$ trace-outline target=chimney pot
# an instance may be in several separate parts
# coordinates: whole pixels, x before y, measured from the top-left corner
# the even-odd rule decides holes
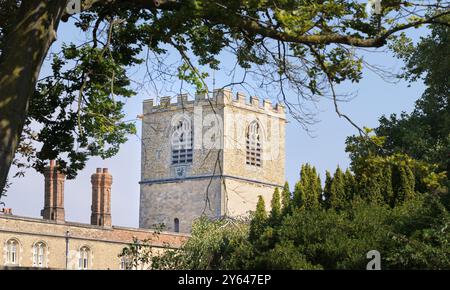
[[[102,173],[102,168],[97,168],[96,171],[96,173]]]

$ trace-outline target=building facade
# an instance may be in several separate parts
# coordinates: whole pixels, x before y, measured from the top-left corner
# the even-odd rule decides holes
[[[258,197],[260,194],[269,206],[275,187],[282,187],[285,180],[284,168],[285,160],[285,127],[286,119],[284,109],[281,105],[272,106],[271,102],[264,100],[261,104],[257,97],[251,97],[248,104],[245,95],[238,93],[235,97],[229,90],[216,90],[211,98],[206,94],[197,94],[194,100],[188,100],[187,95],[178,95],[176,103],[171,103],[170,97],[162,97],[159,105],[155,105],[152,100],[145,101],[143,107],[140,209],[139,224],[141,228],[151,228],[163,224],[167,230],[178,232],[190,232],[193,221],[201,215],[212,217],[231,216],[242,216],[255,209]]]
[[[111,197],[113,179],[107,168],[98,168],[91,177],[92,191],[91,224],[85,224],[65,221],[64,196],[65,175],[57,171],[57,164],[52,160],[44,173],[44,207],[41,212],[42,219],[14,216],[10,209],[4,209],[0,216],[0,266],[6,269],[20,267],[62,269],[126,269],[128,261],[118,256],[125,247],[137,240],[148,240],[155,255],[165,250],[179,248],[188,238],[194,220],[203,215],[215,218],[225,216],[243,216],[254,210],[259,196],[263,196],[268,207],[275,188],[282,187],[285,180],[284,168],[285,160],[285,114],[283,106],[274,106],[267,100],[260,102],[257,97],[250,97],[248,103],[244,95],[239,93],[234,97],[229,90],[216,90],[211,97],[206,94],[197,94],[194,100],[189,101],[186,94],[177,96],[177,102],[171,103],[170,97],[164,97],[158,106],[148,99],[143,105],[142,146],[139,229],[112,226]],[[164,225],[162,233],[160,225]]]
[[[45,169],[45,185],[44,208],[41,212],[43,219],[22,217],[13,215],[11,209],[4,209],[0,215],[0,268],[5,269],[21,267],[29,268],[89,270],[94,269],[109,269],[113,270],[129,268],[129,262],[126,257],[118,257],[123,249],[133,243],[136,239],[140,241],[146,240],[151,245],[152,253],[156,255],[166,250],[180,247],[189,236],[166,232],[156,232],[152,230],[118,227],[112,226],[110,206],[112,177],[106,168],[98,168],[91,178],[92,188],[91,224],[84,224],[65,221],[64,214],[64,186],[65,176],[58,172],[55,162],[51,161],[50,166]]]
[[[123,270],[127,269],[127,259],[119,256],[123,249],[133,242],[134,237],[139,240],[150,240],[152,247],[152,252],[156,255],[168,249],[178,248],[187,238],[187,236],[174,233],[156,233],[150,230],[116,227],[106,227],[79,223],[67,222],[61,223],[43,219],[20,217],[3,213],[0,217],[0,269],[21,267],[34,268],[80,270]]]

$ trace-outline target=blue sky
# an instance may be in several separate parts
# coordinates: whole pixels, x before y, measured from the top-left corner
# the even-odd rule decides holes
[[[118,155],[108,160],[97,158],[91,159],[75,180],[66,181],[65,196],[66,220],[88,223],[90,218],[91,192],[90,176],[97,167],[108,167],[113,176],[112,205],[113,224],[117,225],[137,227],[139,210],[140,150],[140,141],[138,136],[130,136],[128,142],[123,145]],[[322,99],[317,105],[318,110],[317,119],[321,121],[310,127],[315,137],[309,136],[291,117],[287,125],[286,138],[286,177],[292,188],[297,179],[301,164],[308,162],[317,168],[322,178],[326,170],[334,171],[337,165],[343,168],[348,167],[349,159],[344,150],[346,137],[358,132],[347,122],[336,115],[332,101],[328,99]],[[339,104],[341,111],[347,114],[360,126],[375,127],[378,123],[378,118],[384,114],[399,113],[403,111],[411,112],[415,101],[422,93],[425,87],[420,83],[415,83],[409,87],[407,82],[388,83],[369,70],[365,69],[361,83],[343,84],[338,87],[339,92],[355,93],[356,97],[349,102]],[[43,176],[31,170],[23,178],[14,179],[12,186],[3,200],[7,207],[13,208],[13,213],[21,216],[40,217],[40,211],[43,207],[44,193]],[[392,72],[398,72],[403,64],[387,53],[379,51],[363,54],[366,61],[372,64],[380,65]],[[137,96],[127,101],[126,107],[127,119],[135,119],[141,112],[142,100],[156,97],[151,91],[140,90]],[[62,41],[81,41],[85,36],[76,33],[69,25],[63,24],[58,31],[58,41],[52,48],[55,52]],[[224,73],[216,72],[216,88],[231,81]],[[141,69],[134,69],[137,80],[142,74]],[[224,56],[224,65],[232,63],[228,56]],[[166,59],[169,64],[177,59],[172,55]],[[411,31],[415,37],[424,31]],[[206,81],[212,87],[212,77]],[[49,71],[46,65],[43,70],[43,74]],[[140,123],[137,122],[138,131],[140,136]],[[162,83],[157,83],[157,87],[162,87]],[[177,85],[172,86],[176,89]]]

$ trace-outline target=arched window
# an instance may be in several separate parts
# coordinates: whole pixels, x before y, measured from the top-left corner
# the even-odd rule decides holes
[[[84,270],[85,270],[89,269],[90,265],[90,255],[91,255],[89,247],[85,246],[83,246],[79,251],[79,269]]]
[[[254,166],[261,167],[262,142],[261,129],[259,124],[257,121],[253,121],[247,128],[246,137],[246,164]]]
[[[176,218],[174,220],[174,232],[179,232],[179,220],[180,219]]]
[[[45,260],[47,251],[47,247],[45,243],[43,242],[38,242],[34,244],[33,249],[33,266],[36,267],[46,267],[46,262]]]
[[[7,241],[6,248],[7,253],[6,254],[6,264],[9,265],[18,265],[19,263],[19,242],[15,239],[11,239]]]
[[[172,127],[172,132],[171,144],[172,150],[172,165],[177,165],[188,164],[192,163],[193,157],[193,138],[191,122],[187,117],[184,117],[180,120],[176,121]]]
[[[132,264],[129,258],[130,257],[122,256],[121,259],[120,269],[123,270],[131,270],[132,268]]]

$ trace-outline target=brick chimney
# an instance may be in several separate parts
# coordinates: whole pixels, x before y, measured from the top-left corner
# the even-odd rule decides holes
[[[61,173],[57,170],[56,162],[52,159],[49,166],[45,168],[44,174],[45,182],[45,187],[44,208],[41,212],[41,215],[44,219],[64,223],[65,219],[64,200],[64,189],[65,175]]]
[[[92,190],[91,223],[93,225],[95,225],[107,227],[111,227],[112,224],[111,219],[111,195],[112,175],[109,173],[107,168],[97,168],[97,171],[91,176]]]
[[[12,215],[12,208],[4,208],[1,210],[1,214],[2,213],[5,215]]]

